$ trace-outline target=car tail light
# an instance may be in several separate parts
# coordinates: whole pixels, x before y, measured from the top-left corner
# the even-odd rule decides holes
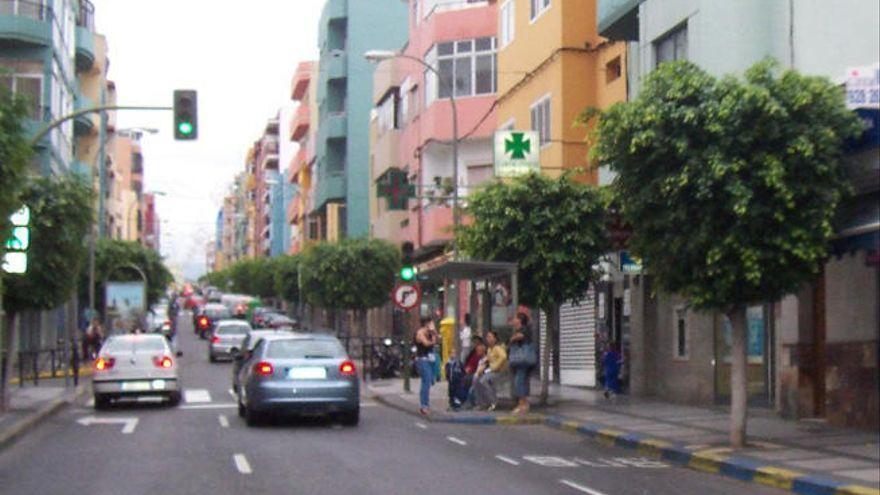
[[[262,361],[254,365],[254,372],[261,376],[271,376],[274,372],[274,368],[272,364],[268,362]]]
[[[153,360],[156,367],[163,368],[167,369],[173,367],[173,362],[170,356],[156,356]]]
[[[209,321],[207,317],[200,317],[198,321],[199,327],[204,329],[208,327],[209,325]]]
[[[165,325],[169,325],[170,326],[172,322],[170,321],[172,320],[166,320],[164,323]]]
[[[220,337],[216,336],[214,336],[213,338],[212,336],[211,342],[215,344],[220,343]]]
[[[98,371],[103,371],[111,369],[115,363],[115,358],[111,357],[99,357],[94,364],[94,368]]]
[[[354,376],[356,373],[355,365],[352,361],[348,360],[340,364],[339,369],[340,374],[347,376]]]

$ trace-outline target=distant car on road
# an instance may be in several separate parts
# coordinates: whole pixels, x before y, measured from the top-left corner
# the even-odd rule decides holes
[[[162,396],[167,398],[170,405],[175,406],[182,400],[177,366],[172,356],[172,352],[165,337],[155,334],[112,335],[105,341],[93,366],[94,372],[92,380],[95,408],[102,409],[110,405],[112,400],[140,396]]]
[[[268,313],[263,316],[262,321],[262,326],[275,329],[281,329],[294,330],[299,327],[298,321],[282,314],[276,313]]]
[[[244,341],[252,329],[246,321],[230,319],[228,320],[220,320],[214,325],[208,349],[208,357],[210,362],[216,362],[219,358],[234,359],[230,349],[241,349]]]
[[[341,344],[335,337],[319,335],[272,335],[262,337],[248,357],[242,363],[237,394],[239,415],[244,417],[249,427],[258,424],[266,415],[283,413],[304,414],[328,414],[340,420],[343,424],[353,426],[358,424],[360,407],[359,381],[354,363],[347,355]]]

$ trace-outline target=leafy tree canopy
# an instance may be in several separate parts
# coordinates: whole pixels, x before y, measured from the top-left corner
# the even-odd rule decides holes
[[[11,214],[21,207],[21,200],[20,195],[24,187],[26,178],[25,173],[32,154],[32,149],[27,138],[24,122],[28,115],[28,103],[21,98],[13,96],[5,87],[0,89],[0,239],[5,241],[10,235],[10,226],[8,221]]]
[[[10,312],[50,309],[58,306],[70,297],[87,252],[84,241],[92,221],[92,189],[78,177],[66,176],[59,178],[45,178],[34,180],[24,189],[21,199],[30,209],[30,245],[28,251],[28,271],[24,274],[7,274],[5,278],[6,292],[3,300],[5,309]]]
[[[275,263],[274,270],[274,285],[275,295],[282,300],[289,302],[298,302],[300,297],[299,290],[299,270],[301,259],[299,255],[287,255],[279,257]]]
[[[689,62],[664,63],[649,76],[635,101],[616,104],[600,115],[592,152],[597,162],[609,165],[617,174],[613,187],[624,217],[635,230],[630,246],[664,290],[685,295],[696,307],[729,310],[778,298],[797,289],[800,284],[815,273],[826,253],[826,243],[832,233],[832,217],[847,189],[841,162],[843,140],[858,133],[859,121],[844,107],[842,91],[826,78],[803,75],[793,71],[778,72],[772,62],[766,61],[754,65],[742,78],[731,76],[716,78]]]
[[[396,247],[387,242],[374,239],[347,239],[337,243],[323,243],[312,246],[303,253],[300,266],[304,296],[311,305],[331,309],[340,309],[363,310],[380,306],[388,301],[390,292],[393,286],[395,274],[400,264],[399,252]]]
[[[154,250],[145,247],[138,242],[107,239],[99,239],[96,244],[95,258],[96,274],[96,295],[98,308],[103,308],[104,292],[104,280],[123,281],[140,281],[142,277],[138,273],[127,265],[133,264],[143,271],[147,279],[147,299],[148,305],[153,305],[163,296],[165,291],[173,281],[173,276],[164,264],[160,255]],[[88,273],[81,273],[80,297],[84,299],[87,293],[88,281]]]
[[[474,258],[491,261],[517,262],[519,266],[519,295],[524,303],[547,310],[567,301],[581,298],[594,278],[594,266],[598,260],[610,247],[604,219],[606,202],[598,189],[573,181],[568,174],[557,179],[535,174],[529,174],[507,183],[497,182],[469,198],[468,213],[473,216],[474,224],[462,228],[458,234],[460,247]]]

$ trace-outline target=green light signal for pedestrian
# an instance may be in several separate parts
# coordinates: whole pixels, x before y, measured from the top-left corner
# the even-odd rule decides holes
[[[189,135],[193,132],[193,127],[191,123],[189,122],[181,122],[178,126],[178,130],[181,134],[185,135]]]
[[[404,266],[400,271],[400,276],[401,280],[405,281],[409,281],[413,280],[415,276],[415,272],[414,267],[410,266]]]

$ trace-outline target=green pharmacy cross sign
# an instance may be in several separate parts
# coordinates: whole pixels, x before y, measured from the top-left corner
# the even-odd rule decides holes
[[[384,178],[379,180],[377,184],[377,196],[386,198],[388,202],[388,210],[406,210],[408,207],[408,200],[415,196],[415,185],[410,184],[406,172],[400,169],[392,168],[386,173]]]
[[[6,240],[2,265],[2,270],[7,273],[25,273],[27,269],[27,253],[30,243],[29,229],[30,217],[30,212],[28,206],[24,206],[9,218],[12,225],[12,236]]]
[[[520,131],[511,130],[495,132],[494,140],[494,168],[496,177],[512,177],[540,171],[540,155],[539,134],[534,131]]]

